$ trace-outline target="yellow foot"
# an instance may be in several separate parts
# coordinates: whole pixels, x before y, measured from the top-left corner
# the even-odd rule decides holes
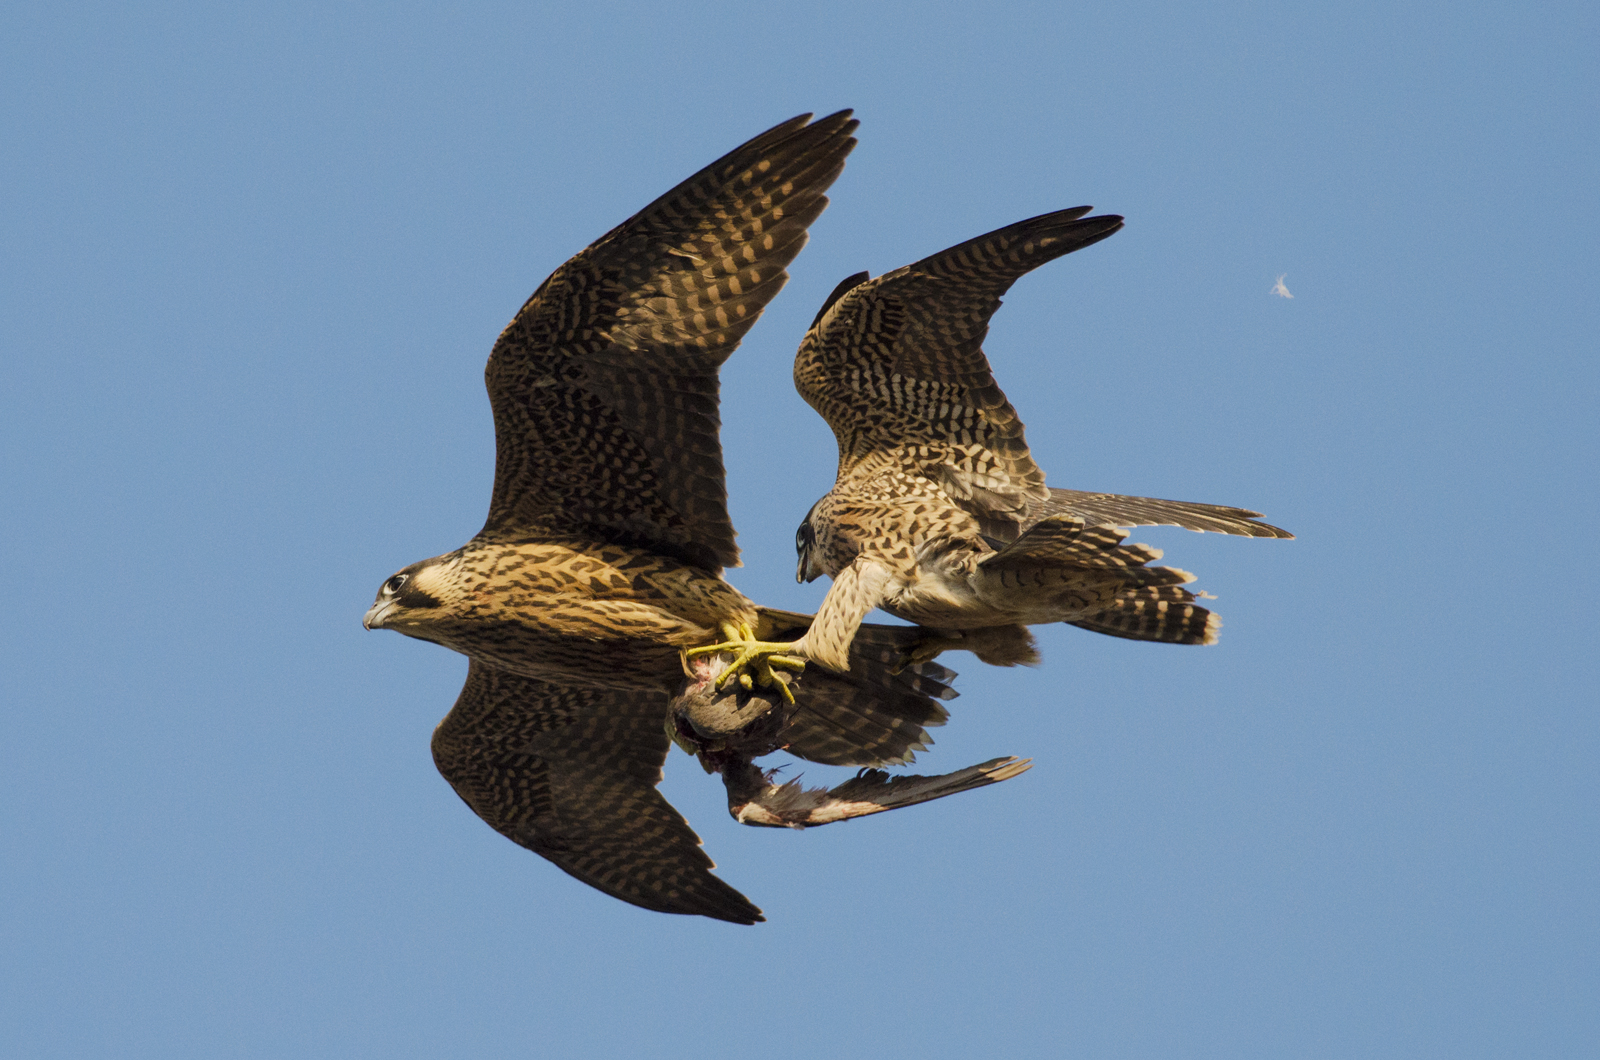
[[[757,640],[751,627],[746,624],[721,623],[720,630],[725,639],[722,643],[687,650],[683,654],[685,660],[711,654],[728,653],[736,656],[733,662],[717,679],[716,686],[719,690],[731,679],[737,678],[742,688],[750,691],[758,684],[764,688],[776,688],[790,705],[796,702],[787,682],[774,673],[774,667],[798,673],[804,669],[804,660],[786,653],[793,649],[791,644],[780,642],[764,642]]]

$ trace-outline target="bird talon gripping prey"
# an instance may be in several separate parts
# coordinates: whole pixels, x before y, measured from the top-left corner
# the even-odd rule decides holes
[[[753,629],[747,624],[735,625],[725,623],[720,627],[724,640],[720,643],[687,650],[683,655],[686,660],[717,654],[731,654],[736,658],[716,680],[716,688],[721,689],[733,678],[747,691],[757,682],[764,688],[777,688],[785,699],[792,703],[793,697],[786,683],[773,672],[774,666],[799,672],[804,669],[805,661],[786,654],[790,646],[786,643],[768,643],[756,639]]]
[[[797,780],[776,784],[776,771],[761,770],[752,760],[784,745],[786,720],[793,712],[777,697],[719,691],[717,685],[726,663],[724,655],[700,656],[690,682],[670,704],[669,733],[686,751],[696,756],[707,773],[720,773],[724,779],[730,816],[747,825],[803,829],[916,804],[1009,779],[1028,769],[1031,761],[1009,757],[994,759],[953,773],[937,776],[894,775],[868,768],[834,789],[805,789]],[[906,635],[916,633],[903,627],[894,628],[885,642],[886,627],[871,627],[863,639],[904,651]],[[825,671],[815,671],[809,680],[826,682],[838,679]],[[861,669],[879,669],[863,658]]]
[[[1220,623],[1184,586],[1193,576],[1173,568],[1148,566],[1161,552],[1139,544],[1126,545],[1118,527],[1159,524],[1254,537],[1292,538],[1247,509],[1049,488],[1027,448],[1020,418],[995,381],[981,346],[1001,297],[1018,278],[1046,262],[1109,237],[1123,226],[1120,216],[1087,217],[1089,206],[1035,217],[981,236],[874,279],[862,272],[844,280],[827,299],[800,346],[793,368],[797,390],[833,428],[840,454],[837,483],[810,511],[795,536],[801,583],[826,574],[834,580],[810,628],[788,651],[837,670],[862,619],[874,606],[948,636],[1011,629],[1002,641],[944,644],[972,649],[982,660],[1007,665],[1038,660],[1021,625],[1063,622],[1112,636],[1171,643],[1212,643]]]
[[[759,908],[717,876],[692,829],[656,790],[671,741],[696,746],[669,724],[669,702],[682,689],[690,655],[720,628],[771,639],[802,634],[811,617],[758,607],[721,578],[721,570],[738,562],[718,439],[718,370],[780,288],[853,144],[856,124],[845,111],[811,123],[805,114],[758,136],[675,187],[558,268],[533,294],[496,341],[485,372],[496,431],[496,468],[489,515],[479,535],[454,552],[411,565],[386,580],[363,622],[460,651],[470,659],[466,684],[432,739],[434,762],[461,798],[490,826],[596,889],[644,908],[748,924],[763,919]],[[863,628],[856,656],[859,678],[818,672],[795,703],[769,655],[751,679],[777,682],[788,704],[774,741],[804,760],[869,767],[907,761],[944,717],[950,672],[930,663],[917,674],[892,679],[879,660],[899,652],[913,630]]]

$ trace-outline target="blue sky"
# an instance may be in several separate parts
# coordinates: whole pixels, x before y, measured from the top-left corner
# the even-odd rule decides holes
[[[600,2],[549,10],[518,4],[11,5],[0,34],[0,325],[5,770],[0,771],[0,1053],[30,1057],[797,1056],[1442,1057],[1578,1056],[1598,1038],[1596,574],[1573,548],[1596,523],[1597,15],[1579,4],[631,5]],[[849,272],[882,272],[1019,218],[1084,202],[1128,217],[1125,231],[1016,284],[986,346],[1052,484],[1250,506],[1301,536],[1288,544],[1141,530],[1216,596],[1226,629],[1214,649],[1170,648],[1045,627],[1040,669],[1000,672],[956,654],[962,697],[921,767],[942,772],[1005,753],[1036,759],[1023,778],[931,805],[801,834],[741,828],[726,816],[720,785],[675,751],[664,784],[728,879],[767,911],[755,929],[646,913],[593,892],[483,827],[432,770],[427,738],[461,686],[463,658],[359,624],[384,576],[470,538],[486,510],[494,444],[481,367],[497,331],[553,267],[695,169],[780,119],[851,106],[862,120],[859,145],[781,295],[723,371],[724,438],[745,592],[772,606],[813,609],[827,584],[794,585],[792,531],[833,477],[832,437],[790,385],[792,351],[824,295]]]

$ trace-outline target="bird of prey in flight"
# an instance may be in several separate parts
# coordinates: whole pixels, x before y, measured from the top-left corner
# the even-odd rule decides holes
[[[1105,239],[1123,226],[1119,216],[1086,217],[1088,206],[1020,221],[874,279],[862,272],[843,281],[829,297],[802,342],[793,368],[797,390],[831,425],[840,450],[836,485],[813,506],[797,533],[799,581],[830,574],[832,583],[811,627],[799,640],[782,646],[732,638],[723,647],[740,652],[732,674],[773,655],[811,660],[838,671],[849,665],[848,649],[865,615],[875,607],[945,633],[945,647],[970,647],[985,661],[1004,664],[1034,660],[1013,637],[1000,653],[970,642],[975,635],[1036,623],[1063,622],[1112,636],[1171,643],[1212,643],[1220,622],[1184,587],[1194,576],[1176,568],[1148,566],[1162,553],[1143,544],[1124,544],[1123,526],[1166,525],[1254,537],[1292,537],[1240,508],[1050,488],[1026,446],[1022,421],[995,381],[981,346],[1001,297],[1018,278],[1046,262]]]
[[[683,651],[737,630],[764,637],[799,637],[809,618],[757,607],[720,576],[737,561],[718,436],[718,370],[781,287],[854,143],[855,122],[846,111],[812,122],[803,114],[760,135],[681,183],[558,268],[535,292],[496,340],[485,373],[496,431],[496,471],[487,522],[466,546],[404,568],[385,581],[363,624],[442,644],[471,659],[465,687],[432,739],[435,764],[470,808],[498,831],[603,892],[648,909],[750,923],[762,919],[759,909],[718,877],[690,827],[657,791],[669,745],[669,701],[685,686]],[[949,672],[935,666],[892,673],[884,662],[918,631],[901,629],[864,645],[852,659],[861,675],[806,674],[779,737],[797,756],[822,763],[869,766],[907,760],[943,718]],[[766,690],[790,699],[787,680],[768,669],[759,672]]]

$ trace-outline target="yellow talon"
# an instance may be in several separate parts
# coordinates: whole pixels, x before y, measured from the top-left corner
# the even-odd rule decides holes
[[[758,683],[762,688],[776,688],[791,706],[795,701],[787,682],[776,675],[774,667],[798,673],[804,669],[805,660],[783,653],[789,648],[789,644],[758,641],[749,624],[719,623],[719,631],[725,639],[721,643],[685,650],[682,655],[686,665],[689,659],[712,654],[725,653],[734,655],[734,661],[716,680],[715,687],[720,691],[732,678],[737,677],[741,688],[752,692]]]
[[[748,626],[736,626],[725,622],[719,624],[719,631],[726,640],[722,643],[685,650],[682,654],[686,661],[700,656],[726,652],[739,652],[745,645],[753,640],[753,633]]]

